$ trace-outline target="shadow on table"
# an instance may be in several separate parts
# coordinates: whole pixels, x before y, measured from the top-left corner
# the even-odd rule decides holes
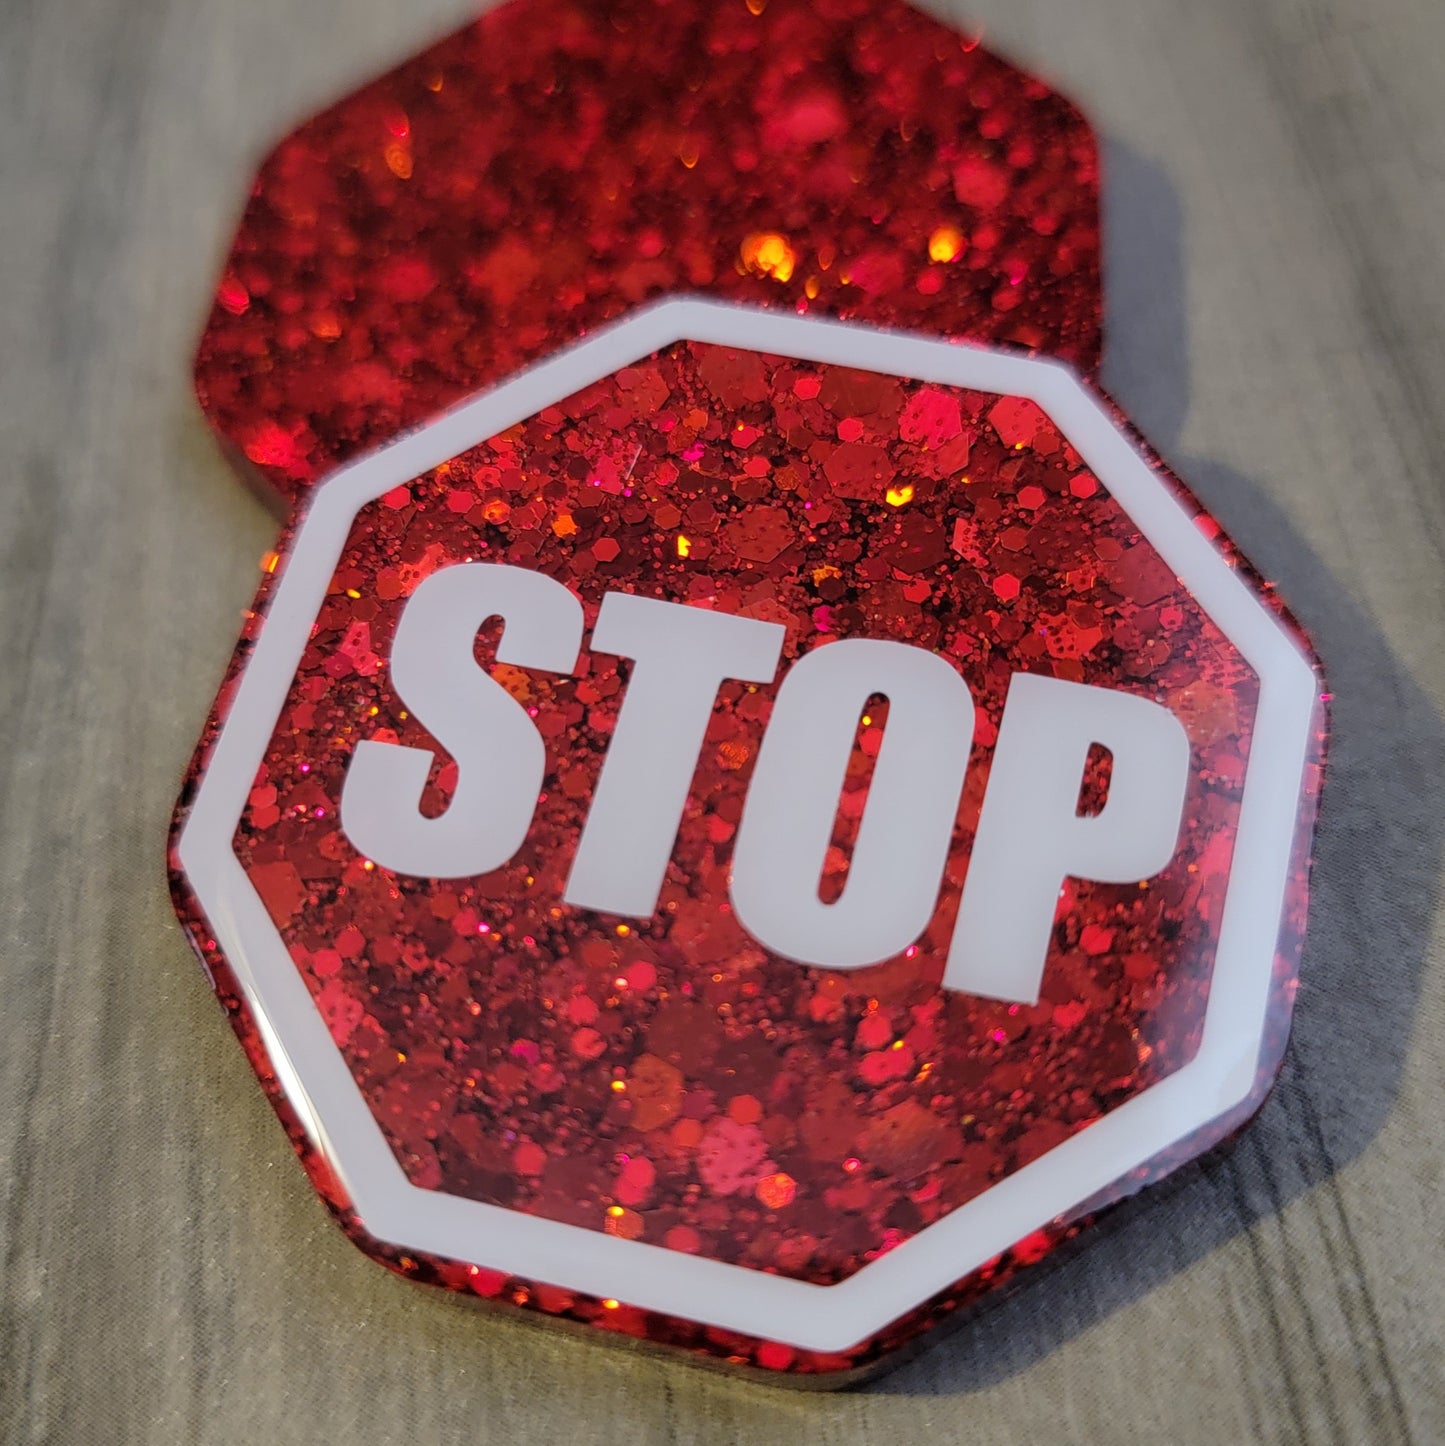
[[[878,1382],[872,1389],[889,1394],[945,1394],[983,1388],[1018,1372],[1323,1181],[1360,1153],[1380,1129],[1396,1096],[1413,1026],[1421,967],[1440,877],[1442,808],[1434,786],[1445,747],[1441,719],[1371,622],[1255,483],[1225,466],[1176,453],[1190,394],[1180,206],[1162,170],[1125,148],[1106,147],[1107,387],[1262,572],[1273,579],[1314,641],[1334,695],[1329,763],[1315,862],[1310,927],[1291,1041],[1277,1088],[1238,1142],[1181,1170],[1167,1183],[1115,1209],[1069,1257]],[[1350,1225],[1332,1196],[1320,1203],[1342,1256],[1334,1267],[1345,1274],[1362,1274]]]

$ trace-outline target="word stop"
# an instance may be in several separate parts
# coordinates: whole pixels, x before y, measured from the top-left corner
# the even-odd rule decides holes
[[[973,741],[974,703],[966,682],[942,656],[908,644],[854,637],[816,648],[793,665],[779,685],[736,835],[729,891],[738,922],[766,949],[802,964],[844,971],[876,964],[905,950],[924,931],[936,907]],[[1161,871],[1176,848],[1190,766],[1190,742],[1173,712],[1135,694],[1018,672],[1010,685],[942,983],[947,989],[1029,1003],[1039,995],[1059,892],[1066,878],[1131,884]],[[389,664],[400,700],[458,765],[449,806],[436,818],[421,813],[420,800],[435,758],[428,750],[368,739],[357,744],[343,784],[340,824],[355,849],[387,869],[416,877],[457,878],[487,873],[509,862],[528,832],[546,769],[546,745],[524,707],[474,662],[474,640],[485,622],[501,620],[498,663],[561,674],[575,670],[585,629],[582,604],[565,586],[539,573],[506,564],[465,563],[443,568],[419,584],[399,620]],[[785,635],[783,625],[620,592],[606,593],[591,639],[592,650],[631,659],[634,665],[565,888],[565,904],[642,919],[654,913],[719,687],[725,678],[768,685],[776,675]],[[843,891],[825,904],[819,887],[860,714],[880,694],[890,707]],[[1078,804],[1086,761],[1096,745],[1113,755],[1107,800],[1097,814],[1081,815]]]

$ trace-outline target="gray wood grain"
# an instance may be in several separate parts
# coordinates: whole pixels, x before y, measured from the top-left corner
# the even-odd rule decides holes
[[[1337,696],[1333,760],[1298,1023],[1282,1085],[1241,1143],[1122,1212],[1089,1250],[869,1390],[830,1397],[789,1395],[530,1329],[388,1277],[351,1248],[315,1202],[182,940],[163,891],[162,850],[169,809],[274,526],[225,468],[189,397],[189,353],[255,155],[287,124],[466,16],[459,2],[223,0],[9,0],[0,11],[0,1231],[0,1438],[8,1443],[631,1442],[1445,1441],[1442,1088],[1445,1077],[1445,936],[1439,899],[1445,786],[1445,6],[1422,0],[974,0],[993,44],[1050,74],[1087,108],[1109,140],[1110,387],[1288,599],[1318,640]]]

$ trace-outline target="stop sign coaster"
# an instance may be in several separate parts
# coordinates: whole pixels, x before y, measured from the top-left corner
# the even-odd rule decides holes
[[[621,302],[606,268],[581,286],[591,312],[569,331],[533,296],[512,347],[461,403],[422,366],[372,415],[343,367],[293,384],[267,433],[255,329],[276,341],[299,309],[260,303],[277,279],[233,257],[201,358],[202,391],[213,398],[233,342],[227,436],[293,446],[271,482],[301,497],[181,803],[174,846],[178,908],[316,1185],[363,1250],[415,1278],[791,1378],[844,1381],[1039,1260],[1100,1210],[1225,1138],[1259,1106],[1282,1056],[1301,943],[1323,732],[1320,675],[1303,637],[1199,507],[1074,367],[1042,355],[921,335],[897,278],[854,313],[792,302],[793,272],[749,270],[749,238],[774,235],[793,257],[802,244],[738,218],[737,293]],[[600,54],[627,70],[592,21],[563,12],[561,51],[595,84]],[[414,302],[369,291],[356,280],[377,334],[420,335]],[[1033,304],[1093,364],[1073,289]],[[867,54],[868,16],[852,9],[831,22]],[[320,128],[386,111],[363,91]],[[745,17],[786,29],[802,13],[782,4]],[[412,64],[421,84],[455,75],[433,54]],[[980,66],[952,36],[940,66]],[[449,45],[480,67],[471,30]],[[936,206],[926,241],[951,224]]]

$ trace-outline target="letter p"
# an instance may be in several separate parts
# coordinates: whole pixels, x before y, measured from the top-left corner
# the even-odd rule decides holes
[[[1059,892],[1066,877],[1121,884],[1149,878],[1166,866],[1176,849],[1190,765],[1190,745],[1183,726],[1168,708],[1131,694],[1022,672],[1012,678],[944,977],[944,987],[986,997],[1033,1004],[1039,997]],[[1089,751],[1095,743],[1108,749],[1114,757],[1107,800],[1099,814],[1081,817],[1077,804]]]

